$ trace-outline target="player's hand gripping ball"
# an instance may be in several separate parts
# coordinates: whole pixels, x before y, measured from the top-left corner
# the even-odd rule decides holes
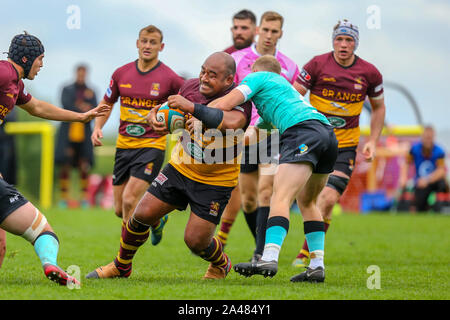
[[[172,108],[169,107],[166,101],[159,109],[156,115],[157,121],[165,123],[166,127],[170,133],[174,132],[178,129],[185,129],[185,118],[184,114],[181,110]]]

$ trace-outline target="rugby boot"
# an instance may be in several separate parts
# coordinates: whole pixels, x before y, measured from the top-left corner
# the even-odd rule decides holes
[[[165,216],[160,219],[160,221],[159,225],[155,228],[151,227],[151,241],[152,245],[157,245],[161,241],[163,234],[163,230],[166,223],[168,219],[168,214],[165,215]]]
[[[325,274],[324,269],[323,267],[318,267],[314,269],[307,267],[305,271],[297,275],[292,277],[290,280],[292,282],[324,282],[325,278]]]
[[[221,267],[215,266],[211,263],[208,268],[207,271],[203,277],[203,279],[224,279],[227,275],[231,269],[232,265],[231,266],[231,261],[228,257],[228,262],[226,266],[225,267]]]
[[[272,277],[276,275],[278,269],[278,265],[277,261],[265,261],[261,259],[255,263],[239,263],[234,266],[234,270],[245,277],[249,277],[255,274],[263,275],[265,277]]]
[[[114,261],[108,264],[109,265],[99,267],[85,276],[88,279],[109,278],[114,278],[118,277],[127,278],[131,275],[132,270],[132,266],[130,263],[130,266],[125,270],[120,270],[116,265]]]
[[[261,259],[262,255],[257,253],[254,253],[252,257],[250,262],[253,264],[255,264]]]
[[[67,283],[71,283],[76,285],[80,285],[80,283],[76,278],[69,275],[63,270],[59,267],[55,265],[49,263],[45,263],[43,266],[44,271],[45,275],[48,279],[66,287]]]

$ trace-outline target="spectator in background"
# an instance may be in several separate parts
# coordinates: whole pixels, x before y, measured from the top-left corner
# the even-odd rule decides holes
[[[415,169],[414,186],[414,200],[416,211],[422,212],[429,210],[428,199],[432,191],[436,192],[437,198],[433,210],[439,212],[443,201],[440,201],[445,195],[448,188],[445,179],[446,175],[445,160],[445,151],[434,142],[435,136],[435,131],[433,127],[429,125],[425,127],[420,141],[412,145],[408,155],[404,166],[402,167],[400,179],[400,186],[405,189],[408,179],[408,171],[409,165],[414,164]]]
[[[249,47],[254,41],[256,34],[256,17],[254,13],[245,9],[240,11],[233,16],[233,25],[231,28],[232,37],[233,41],[233,45],[223,51],[230,54],[236,51]]]
[[[90,138],[92,131],[90,122],[86,123],[74,122],[62,122],[58,132],[55,161],[61,167],[59,176],[60,182],[60,190],[61,194],[60,207],[65,208],[68,206],[69,197],[70,175],[72,167],[78,169],[80,174],[81,204],[82,207],[88,207],[87,195],[88,179],[89,171],[93,164],[94,159],[93,154],[93,147],[91,143]],[[98,105],[95,92],[86,85],[87,70],[87,66],[79,64],[76,68],[76,78],[74,83],[63,88],[61,98],[63,107],[68,110],[79,112],[86,112]]]

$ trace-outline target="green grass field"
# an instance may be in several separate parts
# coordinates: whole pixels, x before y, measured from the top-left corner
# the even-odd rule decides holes
[[[324,284],[308,284],[290,283],[289,278],[301,271],[290,266],[303,240],[303,227],[300,215],[292,214],[290,229],[280,254],[279,273],[273,278],[264,278],[260,276],[245,278],[232,271],[225,280],[207,281],[201,279],[209,264],[190,253],[183,240],[184,227],[188,217],[186,212],[174,212],[170,216],[162,242],[154,248],[149,241],[138,251],[133,264],[133,273],[129,279],[85,280],[84,276],[96,267],[111,262],[118,250],[120,222],[113,212],[99,209],[83,210],[60,210],[55,209],[44,212],[60,239],[59,264],[64,268],[75,264],[81,269],[82,287],[78,290],[70,290],[66,287],[60,287],[45,278],[32,246],[21,238],[7,234],[7,252],[3,266],[0,270],[0,299],[94,299],[219,300],[245,300],[365,299],[450,299],[450,244],[448,233],[450,226],[450,217],[439,215],[380,214],[358,215],[345,214],[335,217],[326,238],[326,279]],[[232,230],[226,250],[234,264],[249,260],[253,249],[253,239],[240,213]],[[381,289],[367,289],[368,269],[372,264],[380,267]]]

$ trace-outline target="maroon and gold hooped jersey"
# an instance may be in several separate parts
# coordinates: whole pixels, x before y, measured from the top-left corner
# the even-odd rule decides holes
[[[104,96],[104,100],[109,103],[115,103],[120,96],[120,117],[119,134],[117,140],[117,148],[127,149],[146,148],[156,148],[164,151],[166,144],[166,137],[156,134],[151,128],[146,121],[146,117],[152,108],[166,101],[169,95],[177,94],[184,81],[181,77],[176,74],[173,70],[160,61],[154,68],[145,73],[138,70],[137,64],[137,60],[117,69],[113,74],[109,85]]]
[[[375,66],[357,56],[353,64],[347,68],[337,64],[332,52],[313,57],[303,68],[296,81],[310,91],[310,103],[320,112],[325,115],[333,126],[340,148],[357,146],[359,141],[360,134],[359,121],[360,116],[366,96],[370,98],[381,98],[383,93],[383,83],[382,76]]]
[[[208,136],[204,133],[197,137],[193,132],[189,138],[181,136],[171,156],[170,164],[183,175],[190,179],[204,184],[227,187],[233,187],[237,185],[240,168],[241,150],[242,152],[241,144],[245,130],[250,123],[252,108],[252,104],[248,101],[232,109],[241,112],[245,115],[246,123],[240,134],[235,135],[236,131],[227,133],[220,136]],[[226,90],[213,97],[208,98],[201,94],[199,90],[200,85],[199,78],[187,80],[180,90],[180,95],[184,97],[192,102],[206,105],[212,101],[225,95],[231,91],[235,86],[234,84]],[[203,161],[205,155],[221,155],[216,158],[216,162],[207,163]]]
[[[15,105],[22,105],[27,103],[31,100],[32,96],[28,93],[24,87],[24,83],[19,77],[18,73],[11,63],[3,59],[0,63],[0,124],[2,124],[7,114],[13,109]]]

